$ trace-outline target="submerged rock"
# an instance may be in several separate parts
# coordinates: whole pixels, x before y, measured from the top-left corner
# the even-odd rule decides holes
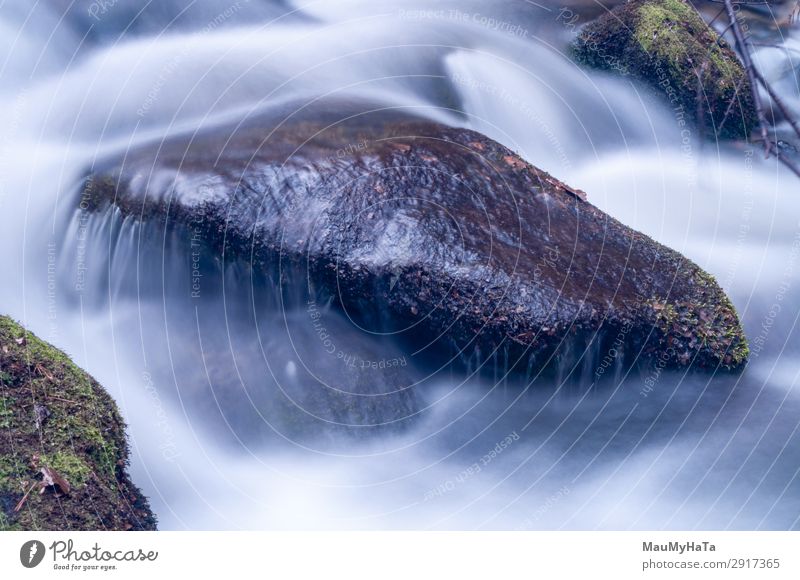
[[[390,336],[412,350],[414,360],[445,367],[451,362],[480,365],[490,360],[507,370],[530,372],[571,364],[598,365],[612,349],[616,361],[657,360],[661,367],[739,368],[747,361],[747,345],[734,308],[714,280],[690,260],[621,224],[586,201],[585,195],[526,162],[510,150],[479,133],[396,112],[337,104],[294,112],[280,112],[127,152],[124,159],[97,163],[82,192],[81,207],[92,213],[113,207],[129,219],[161,224],[162,229],[189,228],[209,245],[219,262],[246,261],[266,278],[323,305],[328,299],[365,331]]]
[[[75,366],[65,354],[39,339],[9,318],[0,316],[0,435],[0,529],[15,530],[155,530],[156,520],[145,497],[130,480],[127,469],[129,455],[124,423],[113,400],[93,378]]]
[[[686,117],[701,125],[708,135],[745,140],[758,122],[746,73],[734,52],[726,44],[703,20],[691,5],[683,0],[630,0],[585,26],[574,43],[573,50],[577,61],[596,68],[630,74],[644,81],[665,97],[680,118]]]

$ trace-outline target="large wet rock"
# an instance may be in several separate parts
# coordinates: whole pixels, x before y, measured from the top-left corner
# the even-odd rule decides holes
[[[574,53],[578,61],[594,68],[632,75],[646,82],[668,102],[679,124],[688,120],[702,128],[706,135],[745,140],[758,122],[746,73],[734,52],[703,20],[691,5],[683,0],[630,0],[586,25],[581,31],[574,44]]]
[[[38,338],[7,317],[0,316],[0,434],[0,530],[154,530],[157,524],[147,500],[131,481],[128,472],[129,453],[124,423],[113,400],[93,378],[74,365],[66,355]]]
[[[82,192],[81,207],[91,213],[114,207],[130,219],[169,229],[188,228],[211,249],[219,263],[243,261],[291,295],[320,304],[330,302],[361,329],[402,343],[413,360],[444,367],[451,361],[479,365],[491,359],[505,370],[530,371],[579,363],[601,375],[611,361],[651,360],[662,367],[739,368],[747,361],[747,347],[735,310],[714,280],[688,259],[621,224],[586,201],[586,197],[482,134],[405,114],[338,105],[290,113],[288,109],[243,122],[153,144],[96,165]]]

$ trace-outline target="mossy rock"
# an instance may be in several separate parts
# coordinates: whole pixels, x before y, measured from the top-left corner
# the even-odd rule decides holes
[[[585,26],[573,44],[573,52],[579,63],[603,70],[614,70],[640,78],[666,97],[679,123],[685,118],[698,125],[698,115],[702,114],[702,127],[707,135],[723,138],[746,139],[757,124],[757,117],[746,72],[735,54],[712,28],[706,24],[693,7],[683,0],[632,0]]]
[[[131,482],[126,470],[129,456],[124,423],[112,398],[94,379],[75,365],[67,355],[33,335],[8,317],[0,316],[0,530],[154,530],[157,524],[145,497]],[[43,469],[51,470],[68,483],[69,490],[43,484]]]

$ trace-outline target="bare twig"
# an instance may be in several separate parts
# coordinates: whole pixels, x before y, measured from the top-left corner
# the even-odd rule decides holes
[[[708,24],[709,27],[712,26],[715,21],[724,13],[725,13],[725,8],[723,7]]]
[[[33,490],[39,482],[35,481],[33,483],[18,503],[15,507],[14,510],[15,513],[19,512],[22,508],[28,497]]]
[[[726,26],[719,34],[719,38],[717,42],[718,45],[722,45],[725,42],[723,37],[733,26],[732,22]]]
[[[755,42],[751,41],[749,44],[753,46],[772,48],[784,51],[800,53],[800,49],[794,47],[772,43]]]
[[[771,143],[770,145],[770,149],[775,156],[779,160],[797,176],[800,177],[800,167],[793,161],[785,156],[775,145]]]
[[[56,396],[52,395],[47,395],[46,393],[46,397],[49,399],[53,399],[67,403],[78,405],[80,405],[80,403],[76,401]]]
[[[763,86],[774,103],[786,118],[800,139],[800,128],[788,109],[780,98],[754,65],[750,52],[750,44],[743,31],[740,21],[738,20],[733,0],[721,0],[724,4],[730,23],[730,28],[733,34],[737,49],[749,81],[751,94],[756,112],[761,138],[764,144],[765,158],[773,155],[797,176],[800,177],[800,167],[792,160],[788,158],[770,136],[762,99],[759,90],[759,85]],[[745,0],[736,0],[736,4],[743,5],[756,3]],[[760,2],[768,5],[770,2]]]
[[[730,22],[735,41],[737,47],[750,83],[751,91],[758,120],[761,136],[765,144],[765,157],[769,155],[770,149],[769,144],[769,137],[766,118],[764,114],[763,107],[760,94],[758,90],[758,84],[750,54],[749,47],[743,33],[731,0],[723,0]]]
[[[800,167],[791,159],[781,152],[778,145],[774,141],[770,141],[765,144],[766,149],[780,161],[797,176],[800,177]],[[760,140],[756,140],[758,143]]]
[[[798,138],[800,138],[800,127],[783,101],[757,69],[755,72],[756,76],[782,114],[787,120],[794,131]]]

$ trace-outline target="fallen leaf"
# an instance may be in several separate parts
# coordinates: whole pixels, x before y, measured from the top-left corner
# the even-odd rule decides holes
[[[49,373],[39,364],[37,363],[35,366],[35,370],[42,376],[44,376],[50,380],[55,382],[55,378]]]
[[[506,155],[503,159],[510,166],[515,169],[524,169],[528,165],[524,161],[515,156],[510,155]]]
[[[53,487],[58,489],[67,496],[70,492],[70,485],[60,474],[50,467],[43,466],[40,471],[43,477],[41,484],[43,493],[46,487]]]

